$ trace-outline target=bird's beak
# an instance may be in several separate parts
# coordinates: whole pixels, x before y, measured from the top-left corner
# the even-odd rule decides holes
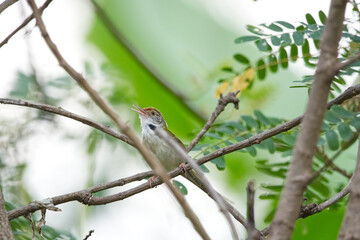
[[[133,105],[134,108],[130,109],[136,112],[141,116],[147,116],[147,114],[143,109],[138,106],[134,104]]]

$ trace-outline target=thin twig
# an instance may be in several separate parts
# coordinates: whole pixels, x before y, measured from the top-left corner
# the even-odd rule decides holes
[[[253,181],[249,181],[247,187],[247,212],[249,227],[247,228],[248,236],[248,240],[256,240],[260,238],[259,233],[256,229],[255,220],[254,206],[255,198],[255,190],[254,183]]]
[[[331,198],[327,200],[320,204],[314,204],[314,203],[307,205],[303,206],[300,211],[299,218],[305,218],[312,215],[319,213],[333,205],[337,202],[343,198],[348,194],[349,194],[351,185],[351,178],[347,186]],[[270,224],[270,225],[263,229],[261,232],[264,236],[267,236],[270,232],[273,225],[274,224]]]
[[[14,236],[11,229],[8,218],[7,217],[7,213],[5,207],[5,201],[2,192],[2,188],[0,188],[0,239],[6,239],[13,240],[14,238]]]
[[[33,13],[25,19],[22,24],[21,24],[12,32],[0,43],[0,48],[4,45],[19,31],[23,28],[34,18],[34,14]],[[39,9],[41,15],[44,10],[45,10],[52,1],[53,0],[47,0]]]
[[[351,57],[353,58],[347,59],[347,60],[340,63],[338,63],[336,70],[337,72],[344,69],[355,62],[360,60],[360,52],[356,53],[356,54]]]
[[[126,38],[118,29],[114,23],[103,8],[94,0],[89,0],[93,5],[98,16],[103,23],[106,28],[107,28],[117,41],[120,44],[134,57],[134,59],[159,85],[178,100],[177,102],[184,106],[187,109],[200,121],[203,122],[205,121],[205,117],[201,114],[199,110],[195,109],[192,105],[187,103],[187,97],[182,94],[169,84],[168,84],[166,80],[155,68],[151,66],[148,62],[136,49]]]
[[[175,141],[175,140],[171,138],[167,132],[161,128],[155,128],[155,133],[167,142],[177,153],[184,161],[190,165],[192,169],[194,169],[196,173],[197,173],[201,180],[206,192],[213,198],[218,205],[221,211],[224,215],[229,224],[230,227],[232,231],[232,233],[235,239],[239,239],[235,226],[231,219],[227,208],[225,202],[226,202],[221,196],[218,192],[216,192],[208,180],[205,176],[200,167],[187,153],[180,145],[180,144]]]
[[[210,239],[200,221],[182,194],[170,183],[170,179],[167,175],[167,172],[158,160],[141,142],[129,126],[119,118],[117,114],[104,99],[100,96],[96,90],[92,88],[83,76],[79,73],[65,60],[55,44],[52,40],[41,17],[40,11],[39,11],[34,0],[28,0],[36,19],[36,23],[40,31],[43,38],[63,69],[84,89],[91,98],[103,111],[106,114],[111,118],[122,132],[127,135],[155,173],[161,178],[172,193],[183,209],[185,216],[189,219],[200,236],[205,239]]]
[[[202,129],[198,134],[186,148],[187,151],[190,152],[196,144],[200,141],[201,137],[205,134],[212,125],[216,119],[221,113],[225,108],[227,104],[232,103],[234,104],[235,110],[239,108],[238,104],[240,100],[236,97],[240,90],[239,91],[233,92],[228,93],[224,98],[222,94],[221,93],[218,102],[218,104],[216,108]]]
[[[120,133],[114,129],[110,127],[100,123],[98,123],[90,119],[68,111],[62,108],[40,103],[36,103],[27,101],[11,99],[7,98],[0,98],[0,103],[3,104],[8,104],[22,106],[29,107],[37,109],[62,116],[69,118],[82,123],[99,130],[116,138],[125,142],[132,146],[134,146],[133,142],[125,135]]]
[[[311,178],[312,179],[311,181],[315,178],[320,175],[320,173],[324,171],[327,167],[331,166],[335,171],[337,171],[346,177],[350,179],[351,177],[351,175],[349,174],[344,170],[335,165],[334,162],[339,155],[345,150],[351,146],[357,139],[359,135],[359,132],[356,132],[350,139],[346,141],[338,151],[330,158],[324,153],[320,152],[318,148],[317,149],[317,154],[321,155],[325,160],[325,164],[319,169],[315,172]]]
[[[1,3],[0,4],[0,14],[7,8],[19,0],[5,0]]]
[[[89,238],[92,234],[93,232],[94,234],[94,230],[90,230],[83,240],[85,240],[89,239]]]
[[[344,239],[348,240],[353,239],[359,239],[360,235],[359,215],[360,209],[360,140],[359,138],[358,149],[357,160],[355,170],[352,179],[352,184],[350,188],[350,194],[346,210],[345,216],[343,220],[339,235],[338,234],[338,239]]]

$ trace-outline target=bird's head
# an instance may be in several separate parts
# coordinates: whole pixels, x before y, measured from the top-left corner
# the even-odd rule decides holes
[[[149,128],[153,131],[156,127],[167,128],[167,125],[165,120],[160,111],[153,107],[141,108],[136,105],[132,105],[136,108],[132,109],[132,110],[138,113],[141,122],[141,126],[144,130],[144,128]]]

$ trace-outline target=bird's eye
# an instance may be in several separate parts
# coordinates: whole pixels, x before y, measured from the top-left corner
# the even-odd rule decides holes
[[[154,110],[153,112],[152,110],[151,115],[153,115],[154,117],[155,113]]]

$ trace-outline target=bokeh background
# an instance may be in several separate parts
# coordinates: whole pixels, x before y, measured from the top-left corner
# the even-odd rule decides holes
[[[221,67],[234,64],[233,55],[238,52],[254,58],[261,56],[252,44],[234,44],[236,38],[247,33],[244,27],[248,24],[255,25],[280,20],[296,23],[305,20],[305,13],[316,15],[319,10],[328,11],[330,0],[305,1],[197,0],[170,0],[128,1],[104,0],[98,2],[109,16],[125,41],[136,51],[148,68],[152,69],[159,77],[152,76],[122,42],[116,39],[98,18],[90,0],[54,0],[42,15],[51,36],[68,62],[88,80],[115,108],[123,120],[127,121],[140,134],[138,115],[130,110],[133,103],[143,107],[152,106],[161,110],[171,130],[185,143],[189,142],[215,108],[217,100],[214,96],[220,79],[224,77]],[[0,105],[0,159],[4,167],[1,177],[5,198],[17,207],[31,201],[79,190],[92,185],[128,176],[149,169],[139,154],[127,145],[71,120],[20,107]],[[83,238],[91,228],[96,231],[90,239],[200,239],[165,186],[161,186],[120,202],[94,207],[87,207],[75,202],[60,205],[62,212],[47,212],[47,225],[72,234],[77,239]],[[0,49],[0,66],[2,79],[0,83],[0,98],[8,96],[56,105],[103,123],[112,124],[106,116],[91,102],[86,94],[66,75],[48,49],[33,21]],[[303,113],[307,95],[306,89],[290,89],[294,82],[312,71],[299,64],[290,65],[288,69],[268,76],[265,80],[254,83],[252,88],[240,96],[240,109],[236,111],[230,105],[217,121],[236,119],[243,114],[251,114],[256,108],[268,115],[290,119]],[[267,181],[267,177],[256,170],[251,156],[243,153],[232,153],[226,159],[226,169],[220,172],[211,164],[206,165],[210,170],[208,176],[216,189],[233,201],[240,211],[245,215],[246,183],[252,178],[257,183]],[[230,239],[231,235],[225,220],[213,202],[203,193],[184,179],[178,178],[190,191],[186,197],[213,239]],[[315,236],[337,232],[342,212],[316,216],[299,221],[293,239],[320,239]],[[0,15],[0,39],[4,38],[31,13],[25,1],[19,1]],[[256,218],[259,229],[266,226],[263,220],[271,203],[256,199]],[[323,217],[334,219],[334,227],[328,226],[326,233],[312,228]],[[259,154],[264,158],[272,158],[264,152]],[[245,236],[243,227],[238,227],[239,232]],[[114,193],[120,189],[105,192]]]

